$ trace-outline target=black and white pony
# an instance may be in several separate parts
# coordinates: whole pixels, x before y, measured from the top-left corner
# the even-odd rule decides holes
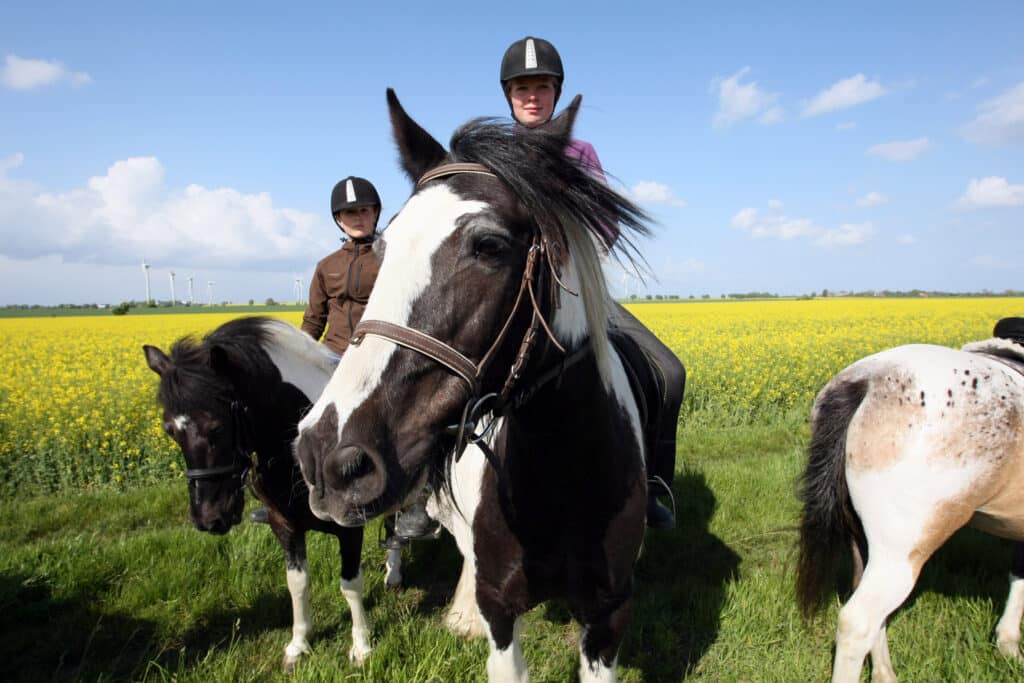
[[[931,345],[910,345],[893,348],[857,361],[836,375],[818,394],[812,412],[809,457],[802,484],[803,509],[797,579],[797,598],[806,616],[816,612],[833,586],[838,558],[849,549],[853,558],[853,594],[839,612],[832,680],[836,683],[859,682],[865,657],[871,655],[873,682],[896,682],[886,637],[886,620],[910,594],[927,559],[960,528],[968,524],[988,533],[1016,541],[1009,597],[995,633],[1000,651],[1020,660],[1021,619],[1024,608],[1024,432],[1024,347],[1002,338],[968,344],[963,350]]]
[[[244,504],[244,486],[251,478],[251,489],[268,510],[269,524],[284,551],[293,615],[292,639],[285,647],[284,666],[288,671],[309,648],[306,638],[311,628],[305,534],[309,529],[330,534],[338,538],[341,560],[341,589],[352,615],[352,643],[349,659],[360,664],[370,652],[369,628],[362,600],[363,578],[360,567],[363,527],[343,527],[314,516],[309,507],[307,489],[291,452],[298,421],[321,392],[337,365],[336,357],[293,325],[272,318],[250,317],[227,322],[198,342],[186,337],[176,342],[167,354],[153,346],[143,346],[148,365],[161,377],[157,397],[163,408],[163,427],[180,447],[186,460],[191,520],[199,530],[221,535],[240,522]],[[386,585],[400,585],[400,550],[388,550]]]
[[[387,228],[381,270],[355,339],[320,398],[301,422],[296,454],[310,488],[310,504],[315,514],[343,525],[359,525],[398,506],[427,486],[434,492],[434,512],[455,537],[466,562],[448,622],[467,633],[480,626],[491,642],[486,668],[491,681],[526,681],[528,674],[519,643],[521,615],[541,601],[563,597],[580,626],[580,678],[584,681],[614,681],[619,648],[631,617],[634,567],[645,529],[646,483],[641,422],[624,366],[607,338],[607,294],[598,251],[609,248],[609,225],[645,233],[643,212],[564,156],[580,99],[543,129],[527,130],[482,120],[468,123],[453,135],[450,154],[407,115],[390,89],[387,102],[403,168],[415,184],[414,192]]]

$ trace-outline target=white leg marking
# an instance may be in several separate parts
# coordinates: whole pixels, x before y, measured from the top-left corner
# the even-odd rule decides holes
[[[506,649],[502,650],[497,649],[493,638],[488,631],[490,646],[490,651],[487,661],[487,671],[489,683],[528,683],[529,675],[520,645],[521,619],[517,618],[514,623],[512,641]]]
[[[401,571],[402,558],[400,549],[388,549],[386,554],[385,563],[386,574],[385,579],[385,585],[390,588],[396,588],[402,585],[403,577]]]
[[[883,623],[878,636],[871,650],[872,676],[873,683],[897,683],[897,679],[892,664],[888,646],[886,625],[883,621]]]
[[[288,569],[286,574],[289,592],[291,596],[293,617],[292,638],[285,648],[284,664],[286,669],[290,670],[302,655],[308,652],[309,648],[306,638],[312,626],[310,616],[309,595],[310,580],[306,566],[303,562],[299,569]]]
[[[617,656],[610,667],[606,667],[599,658],[593,661],[589,661],[585,656],[582,649],[582,639],[581,637],[579,679],[580,683],[614,683],[617,679]]]
[[[361,569],[359,573],[352,581],[340,580],[341,591],[348,604],[352,619],[352,646],[349,653],[349,660],[361,665],[371,650],[369,639],[369,626],[362,600],[364,585],[363,575]]]
[[[869,545],[869,560],[860,584],[852,597],[840,611],[836,640],[836,652],[832,679],[833,683],[855,683],[859,681],[865,657],[877,642],[886,619],[909,595],[914,585],[913,569],[907,559],[876,551],[874,546]]]
[[[1004,611],[995,629],[998,648],[1005,656],[1021,660],[1020,648],[1021,626],[1021,620],[1024,613],[1024,578],[1016,577],[1011,574],[1009,594]]]
[[[472,559],[464,558],[461,574],[452,602],[445,620],[446,627],[453,632],[466,638],[476,638],[486,636],[486,630],[476,601],[475,586],[475,564]]]

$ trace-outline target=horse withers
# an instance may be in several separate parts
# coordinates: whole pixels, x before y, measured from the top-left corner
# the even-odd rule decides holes
[[[810,617],[824,602],[844,548],[852,549],[854,593],[839,612],[832,680],[837,683],[859,681],[864,659],[870,651],[873,681],[896,681],[886,638],[886,618],[908,598],[927,559],[959,529],[967,524],[993,535],[1016,541],[1010,595],[995,633],[1000,651],[1019,659],[1020,629],[1024,600],[1024,434],[1024,347],[1005,339],[994,339],[965,346],[963,350],[931,345],[905,345],[864,358],[841,371],[819,393],[812,409],[809,459],[803,477],[797,596],[803,612]]]
[[[363,577],[360,569],[363,527],[342,527],[314,516],[309,507],[307,490],[291,451],[298,421],[325,386],[337,363],[328,351],[304,333],[283,321],[262,317],[246,317],[227,322],[198,342],[186,337],[176,342],[167,354],[153,346],[143,346],[147,363],[160,377],[158,399],[163,408],[163,427],[180,447],[186,461],[191,521],[200,530],[221,535],[240,522],[244,505],[244,486],[250,479],[253,492],[268,509],[269,524],[284,551],[293,616],[292,638],[285,648],[284,665],[288,671],[309,648],[307,636],[311,628],[305,534],[310,529],[337,537],[341,560],[341,590],[350,608],[352,623],[350,659],[359,663],[370,653],[369,627],[362,601]],[[388,550],[386,584],[396,587],[401,581],[399,550]]]
[[[342,524],[360,524],[391,509],[426,486],[466,560],[451,615],[467,631],[476,618],[490,642],[487,670],[490,680],[521,681],[529,679],[519,642],[521,615],[543,600],[562,597],[580,625],[580,680],[614,681],[619,647],[631,616],[634,567],[645,528],[646,484],[640,418],[622,362],[607,340],[607,292],[597,250],[609,248],[606,227],[611,223],[644,232],[643,213],[564,155],[580,99],[544,128],[531,131],[483,120],[471,121],[453,135],[450,154],[408,116],[390,89],[387,102],[403,168],[415,184],[414,192],[384,233],[386,248],[376,286],[352,345],[319,399],[301,423],[296,453],[309,486],[313,512]]]

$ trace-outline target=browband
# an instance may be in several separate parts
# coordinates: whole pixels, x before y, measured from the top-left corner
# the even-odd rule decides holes
[[[416,183],[417,187],[422,185],[431,180],[450,175],[465,173],[470,173],[497,177],[495,173],[482,164],[467,162],[456,162],[441,165],[425,173]]]

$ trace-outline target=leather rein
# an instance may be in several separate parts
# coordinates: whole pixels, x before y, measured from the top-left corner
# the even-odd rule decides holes
[[[443,365],[467,384],[470,397],[463,408],[461,421],[445,430],[456,438],[454,456],[458,460],[467,443],[481,444],[493,422],[479,434],[475,432],[477,422],[486,411],[498,415],[509,404],[520,405],[536,392],[537,388],[560,375],[562,371],[589,353],[590,345],[586,344],[560,363],[531,386],[512,395],[537,342],[538,330],[542,327],[552,344],[564,354],[566,350],[557,340],[544,318],[536,297],[539,274],[538,261],[543,260],[556,283],[574,295],[557,277],[546,241],[535,231],[527,256],[518,292],[511,311],[496,338],[482,358],[475,363],[450,345],[428,334],[407,326],[379,320],[363,320],[356,326],[350,344],[358,346],[367,335],[380,337],[417,352]],[[501,391],[481,395],[481,380],[504,342],[520,309],[528,298],[532,310],[531,321],[522,339]],[[416,184],[418,188],[433,179],[467,173],[499,177],[483,164],[459,162],[441,165],[423,175]]]

